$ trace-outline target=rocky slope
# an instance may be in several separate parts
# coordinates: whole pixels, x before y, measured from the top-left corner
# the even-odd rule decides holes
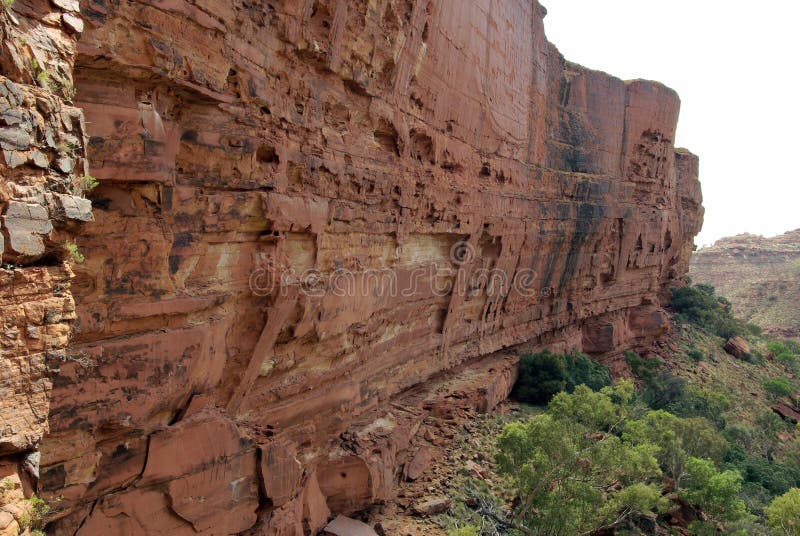
[[[690,274],[694,282],[712,284],[719,294],[731,300],[736,315],[763,328],[768,332],[789,337],[800,337],[800,273],[800,229],[771,238],[747,234],[721,239],[712,246],[698,250],[692,258]]]
[[[2,18],[6,50],[21,43],[11,37],[19,27],[36,36],[84,30],[80,42],[52,47],[62,61],[45,72],[68,72],[75,89],[75,106],[85,113],[88,159],[100,185],[90,193],[95,222],[68,231],[84,256],[68,293],[64,266],[23,268],[18,278],[53,269],[65,283],[26,294],[36,304],[63,295],[68,322],[73,296],[78,316],[68,352],[51,364],[41,408],[49,407],[49,434],[13,452],[41,450],[40,492],[53,502],[52,534],[300,534],[318,531],[332,513],[354,511],[389,497],[409,443],[426,415],[458,407],[486,410],[505,398],[515,378],[515,350],[534,347],[577,348],[612,362],[623,348],[646,346],[669,328],[661,303],[666,287],[685,273],[702,216],[697,157],[673,146],[680,101],[674,92],[652,81],[627,82],[567,62],[544,37],[544,9],[535,2],[355,1],[82,1],[80,20],[71,1],[18,0]],[[4,232],[12,233],[15,207],[10,196],[3,197]],[[3,185],[30,184],[30,175],[17,179],[7,155]],[[35,223],[34,238],[59,239],[45,223]],[[37,392],[32,380],[11,371],[22,391]],[[4,420],[27,410],[24,402],[2,410]],[[8,233],[3,260],[18,259]],[[68,327],[47,349],[64,349]],[[38,346],[28,346],[7,355],[29,355]],[[19,57],[39,56],[24,47]]]

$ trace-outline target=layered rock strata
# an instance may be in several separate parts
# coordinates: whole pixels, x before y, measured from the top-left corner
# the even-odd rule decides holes
[[[486,411],[505,397],[514,381],[514,359],[501,351],[528,348],[581,349],[610,360],[624,348],[646,345],[669,327],[660,305],[664,289],[685,272],[702,216],[696,157],[672,145],[680,106],[676,93],[654,82],[621,80],[567,62],[544,37],[544,9],[534,1],[457,2],[439,1],[95,1],[81,2],[84,31],[75,56],[76,105],[86,114],[89,160],[100,185],[90,193],[96,221],[74,232],[86,263],[74,266],[78,329],[53,381],[39,489],[54,502],[52,534],[313,534],[334,514],[354,511],[390,496],[411,437],[427,414],[463,404]]]
[[[0,6],[0,286],[0,460],[0,534],[14,534],[26,527],[29,505],[24,496],[33,493],[38,475],[41,439],[47,433],[53,376],[58,367],[72,357],[65,350],[69,342],[72,321],[76,318],[74,302],[70,292],[71,269],[64,261],[71,251],[65,245],[77,226],[92,219],[90,202],[82,196],[87,187],[85,144],[86,127],[81,110],[70,103],[74,94],[73,69],[77,33],[82,27],[77,2],[60,2],[56,5],[34,1]],[[76,256],[81,253],[71,245]]]
[[[731,300],[736,316],[755,324],[771,334],[788,337],[800,337],[800,309],[797,305],[800,300],[800,229],[769,238],[746,234],[721,239],[711,246],[702,248],[692,258],[690,274],[694,282],[710,284],[716,288],[718,294]]]

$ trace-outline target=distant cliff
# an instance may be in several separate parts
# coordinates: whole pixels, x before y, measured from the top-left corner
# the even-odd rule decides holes
[[[692,257],[690,274],[694,282],[710,284],[717,288],[717,293],[731,300],[736,315],[763,328],[769,332],[783,336],[800,337],[800,229],[771,238],[745,234],[721,239],[712,246],[698,250]]]
[[[544,9],[535,1],[454,2],[437,0],[101,1],[61,1],[17,0],[3,19],[4,51],[34,72],[3,71],[22,96],[6,104],[3,118],[35,112],[74,135],[49,142],[46,124],[6,157],[2,195],[4,261],[16,264],[15,279],[31,286],[25,300],[65,311],[32,324],[17,314],[15,345],[3,348],[4,357],[36,356],[44,365],[18,382],[18,402],[3,408],[4,416],[37,405],[28,440],[8,439],[13,460],[41,452],[40,492],[54,504],[49,534],[299,534],[318,531],[331,513],[354,511],[389,496],[409,442],[426,415],[464,404],[484,411],[505,398],[515,379],[515,354],[525,348],[581,349],[602,360],[613,360],[627,347],[645,347],[670,327],[661,304],[666,289],[686,272],[703,215],[696,156],[673,145],[680,103],[677,93],[655,82],[622,80],[567,62],[544,37]],[[60,153],[85,155],[100,185],[90,191],[93,217],[81,197],[58,181],[81,179],[63,168]],[[42,248],[37,255],[19,255],[20,237]],[[43,348],[39,324],[62,336]],[[48,91],[76,107],[44,106]],[[74,279],[63,259],[77,247]]]

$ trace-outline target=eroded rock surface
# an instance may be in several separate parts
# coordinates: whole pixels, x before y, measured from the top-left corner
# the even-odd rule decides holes
[[[76,45],[75,28],[66,24],[64,17],[77,17],[77,6],[54,6],[45,1],[15,2],[0,6],[0,204],[0,481],[0,533],[15,535],[30,528],[30,496],[35,490],[40,471],[40,445],[47,430],[54,376],[62,363],[74,357],[66,352],[76,314],[70,288],[71,270],[64,260],[69,254],[65,244],[80,223],[92,221],[91,203],[85,199],[85,124],[81,110],[71,104],[74,86],[72,76]]]
[[[660,305],[664,289],[686,271],[702,216],[696,157],[673,146],[680,101],[674,92],[652,81],[626,82],[567,62],[544,37],[543,10],[536,2],[360,1],[82,2],[79,20],[72,2],[60,0],[64,28],[83,32],[75,58],[76,104],[86,116],[89,161],[100,185],[90,193],[95,221],[75,230],[86,263],[75,267],[74,294],[80,326],[52,387],[48,435],[42,443],[41,491],[49,498],[60,497],[50,529],[53,534],[304,534],[321,530],[335,514],[352,512],[390,496],[411,440],[427,415],[446,415],[456,407],[486,412],[506,397],[515,379],[516,353],[523,348],[583,349],[612,362],[623,348],[647,345],[669,327]],[[29,138],[16,131],[0,137],[15,155]],[[25,228],[35,249],[45,232],[32,216]],[[79,221],[86,208],[77,201],[57,204]],[[37,27],[44,32],[55,22],[41,17]]]

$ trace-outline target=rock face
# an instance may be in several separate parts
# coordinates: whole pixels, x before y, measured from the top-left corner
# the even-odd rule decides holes
[[[4,484],[0,497],[0,533],[16,535],[28,512],[24,498],[32,493],[39,470],[39,448],[47,429],[55,369],[73,356],[66,351],[76,313],[70,290],[71,270],[63,260],[69,252],[63,245],[79,223],[91,221],[91,203],[81,196],[85,187],[85,125],[81,110],[71,104],[76,41],[73,28],[63,18],[73,16],[78,6],[51,6],[46,2],[31,1],[0,7],[0,202],[0,477]]]
[[[352,512],[390,496],[404,453],[426,414],[443,415],[458,406],[486,412],[506,397],[515,379],[516,353],[525,348],[582,349],[610,361],[625,348],[647,345],[669,327],[660,305],[666,286],[686,272],[702,213],[697,157],[673,146],[680,101],[674,92],[654,82],[626,82],[567,62],[544,37],[543,10],[535,1],[459,2],[416,0],[337,1],[97,2],[82,2],[82,19],[62,19],[74,31],[84,28],[75,59],[76,104],[87,118],[89,160],[100,185],[90,193],[95,221],[73,231],[87,262],[74,268],[78,328],[50,392],[49,433],[42,443],[40,492],[55,502],[51,534],[300,534],[317,532],[336,514]],[[31,215],[28,235],[44,237],[43,224]],[[51,23],[43,18],[26,23],[44,29]],[[14,135],[6,143],[17,148],[26,140]],[[70,213],[86,214],[76,200]]]
[[[800,229],[771,238],[746,234],[721,239],[712,246],[701,249],[692,257],[690,275],[696,283],[706,283],[715,286],[718,293],[731,301],[736,315],[761,327],[771,333],[788,337],[800,337],[800,308],[796,307],[800,299]]]

